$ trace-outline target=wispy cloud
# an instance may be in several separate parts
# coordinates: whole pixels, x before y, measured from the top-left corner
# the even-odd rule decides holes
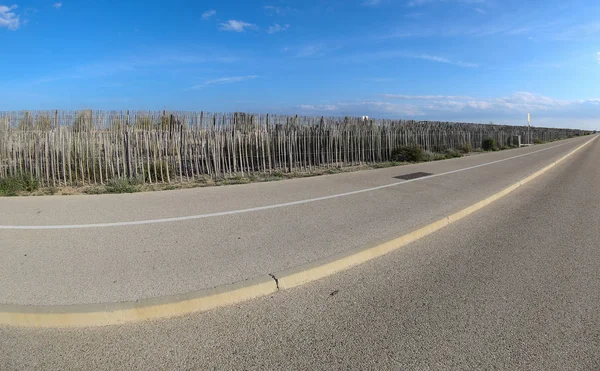
[[[302,58],[322,56],[328,48],[323,44],[309,44],[298,47],[289,47],[283,48],[283,52],[291,55],[296,58]]]
[[[455,37],[459,36],[478,37],[485,37],[498,35],[511,36],[529,36],[533,34],[537,35],[541,38],[549,39],[568,40],[585,35],[592,35],[596,32],[600,33],[600,23],[596,26],[592,24],[570,28],[558,21],[537,22],[533,21],[526,26],[521,26],[527,23],[516,16],[508,17],[497,18],[481,23],[440,23],[432,24],[428,27],[419,28],[407,26],[391,30],[374,36],[373,39],[378,40],[383,40],[395,38],[434,37]]]
[[[234,83],[239,82],[256,79],[259,76],[255,75],[248,75],[246,76],[235,76],[225,77],[208,80],[201,84],[190,87],[189,89],[199,89],[211,85],[217,85]]]
[[[209,19],[216,14],[216,10],[212,9],[211,9],[202,13],[201,17],[203,20],[207,20]]]
[[[262,8],[270,15],[285,15],[291,12],[293,12],[297,10],[297,9],[289,7],[284,7],[269,5],[267,5]]]
[[[5,27],[11,30],[17,30],[20,26],[20,20],[18,15],[13,12],[17,7],[17,5],[8,6],[0,5],[0,28]]]
[[[407,6],[412,7],[421,6],[433,3],[444,2],[453,2],[467,4],[482,4],[487,3],[488,0],[412,0],[408,1]]]
[[[574,100],[561,100],[542,95],[535,94],[530,92],[515,92],[510,96],[485,99],[479,99],[467,96],[441,96],[443,95],[418,96],[386,94],[382,95],[386,98],[393,99],[421,100],[427,102],[422,106],[424,110],[430,111],[451,112],[490,112],[497,116],[515,114],[524,114],[528,112],[535,112],[539,114],[546,112],[553,112],[573,110],[577,107],[588,106],[597,106],[596,110],[600,110],[600,99]]]
[[[271,34],[281,32],[286,30],[289,28],[289,24],[282,25],[278,24],[273,24],[275,25],[270,26],[268,30],[268,33]]]
[[[374,7],[379,6],[382,2],[382,0],[367,0],[363,1],[362,5],[367,6]]]
[[[433,95],[420,95],[422,96],[414,95],[390,94],[382,94],[381,96],[385,98],[393,99],[406,100],[462,100],[475,99],[468,96],[455,96]]]
[[[247,29],[252,29],[256,28],[256,25],[236,20],[228,20],[228,21],[220,24],[220,29],[224,31],[243,32]]]
[[[479,64],[450,59],[446,57],[428,54],[422,54],[403,51],[391,51],[387,51],[364,54],[352,57],[351,59],[358,61],[401,58],[416,59],[425,60],[433,62],[447,64],[467,68],[478,68]],[[348,61],[350,58],[346,58]]]
[[[481,8],[474,8],[474,12],[475,11],[480,14],[486,14],[487,12],[487,11]]]
[[[179,51],[171,51],[153,59],[143,58],[123,58],[96,62],[87,64],[71,66],[63,71],[59,71],[54,74],[43,76],[27,83],[42,84],[58,81],[67,80],[88,79],[103,78],[123,74],[133,74],[141,70],[155,69],[167,66],[181,66],[196,65],[208,63],[230,63],[239,60],[237,57],[225,56],[221,56],[207,57],[204,55],[184,54]]]
[[[424,12],[412,12],[404,14],[404,17],[410,19],[418,19],[422,18],[427,14]]]
[[[378,78],[373,78],[367,79],[368,81],[376,83],[380,83],[391,82],[395,80],[393,78],[383,77],[376,77]]]
[[[434,95],[415,96],[388,94],[381,95],[384,100],[363,100],[339,102],[328,102],[324,104],[304,104],[296,107],[303,113],[317,115],[351,115],[356,116],[367,115],[371,117],[405,118],[443,120],[470,122],[486,122],[490,121],[524,125],[527,113],[531,112],[533,121],[538,126],[548,125],[565,127],[573,124],[573,118],[591,128],[597,129],[597,123],[593,119],[600,115],[600,99],[572,100],[560,100],[549,97],[528,92],[517,92],[509,96],[483,99],[466,96]],[[395,102],[388,99],[400,99],[408,102]]]
[[[599,65],[600,63],[600,52],[597,52],[595,56],[596,56],[596,60]]]
[[[416,106],[408,104],[400,104],[374,100],[360,100],[356,101],[339,102],[332,104],[303,104],[296,107],[301,113],[311,115],[329,115],[342,116],[347,115],[360,116],[365,115],[377,117],[402,117],[419,116],[424,113]]]
[[[311,111],[333,111],[338,110],[339,106],[337,105],[320,104],[316,105],[312,104],[304,104],[299,106],[300,109]]]
[[[432,36],[435,34],[435,30],[429,29],[422,29],[418,30],[412,29],[402,30],[394,31],[384,34],[373,37],[376,40],[382,40],[398,38],[408,38],[423,37]]]
[[[557,32],[553,33],[553,38],[557,40],[568,41],[587,37],[592,36],[596,36],[600,34],[600,22],[592,22],[590,23],[586,23],[573,25],[569,27],[562,26]]]
[[[53,4],[53,7],[57,9],[60,9],[62,7],[63,3],[61,2],[57,2]]]

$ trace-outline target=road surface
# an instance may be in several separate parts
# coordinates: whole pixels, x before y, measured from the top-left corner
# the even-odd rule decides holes
[[[480,211],[402,249],[340,273],[306,285],[236,305],[182,317],[98,328],[68,329],[41,329],[0,327],[0,369],[213,369],[262,369],[401,368],[600,369],[600,140],[596,140],[540,177]],[[409,184],[411,192],[431,199],[430,208],[451,208],[501,189],[505,177],[508,185],[584,142],[579,138],[553,149],[508,161],[459,173]],[[338,238],[335,229],[348,227],[339,220],[368,223],[372,227],[400,220],[404,214],[426,219],[416,206],[408,202],[405,185],[357,195],[328,201],[342,203],[312,210],[313,220],[317,211],[325,213],[344,204],[373,203],[373,208],[357,218],[338,209],[344,217],[331,221],[332,240]],[[414,166],[434,173],[467,165],[460,160]],[[548,145],[498,154],[504,158],[552,146]],[[454,197],[444,201],[434,198],[436,192],[450,192]],[[488,162],[492,157],[484,154],[463,161]],[[302,211],[281,208],[282,217]],[[401,166],[385,174],[412,172]],[[392,200],[396,197],[409,203],[403,209]],[[385,195],[390,208],[376,200]],[[380,223],[370,222],[370,217],[382,218]],[[267,225],[264,216],[255,217]]]
[[[368,171],[268,183],[127,195],[60,196],[0,199],[0,231],[0,253],[4,260],[0,274],[0,304],[47,305],[95,304],[125,302],[185,293],[238,282],[303,265],[353,249],[384,242],[457,211],[497,192],[552,162],[590,139],[585,137],[537,146],[443,161]],[[416,173],[434,174],[407,182],[396,177]]]

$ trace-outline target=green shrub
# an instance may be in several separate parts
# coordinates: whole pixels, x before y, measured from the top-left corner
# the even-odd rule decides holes
[[[427,151],[424,151],[423,156],[423,161],[427,162],[431,161],[435,161],[447,159],[448,157],[444,154]]]
[[[95,195],[107,193],[107,191],[106,187],[96,186],[92,186],[94,187],[85,188],[83,191],[83,193],[93,195]]]
[[[534,141],[534,144],[541,144],[545,143],[545,142],[541,140],[538,138],[537,137]]]
[[[498,149],[498,147],[495,139],[488,137],[484,139],[483,138],[482,146],[483,150],[488,151],[497,151]]]
[[[58,189],[57,187],[49,186],[50,187],[43,188],[42,191],[43,195],[53,195],[57,193]]]
[[[39,183],[37,180],[26,174],[11,176],[0,179],[0,195],[7,196],[12,196],[16,195],[20,192],[26,191],[27,192],[33,192],[39,188]]]
[[[117,179],[112,179],[108,182],[106,186],[105,186],[107,193],[134,193],[139,190],[137,186],[141,182],[136,178],[115,178]]]
[[[467,143],[461,148],[462,152],[466,153],[470,153],[472,151],[471,147],[469,143]]]
[[[278,178],[284,178],[285,176],[285,174],[281,171],[274,171],[273,173],[272,171],[271,177]]]
[[[451,158],[455,158],[462,157],[462,154],[456,150],[454,149],[449,149],[445,151],[445,157],[449,159]]]
[[[393,161],[404,162],[420,162],[424,161],[424,152],[421,147],[417,146],[403,146],[393,150],[391,155]]]

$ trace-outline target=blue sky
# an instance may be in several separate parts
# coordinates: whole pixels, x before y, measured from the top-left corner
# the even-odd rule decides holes
[[[158,109],[265,112],[316,115],[367,115],[374,117],[523,124],[531,111],[533,125],[600,129],[600,2],[596,0],[558,0],[369,0],[173,1],[13,0],[0,0],[0,110],[43,109]]]

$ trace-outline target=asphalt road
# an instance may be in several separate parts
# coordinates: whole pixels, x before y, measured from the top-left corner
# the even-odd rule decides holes
[[[241,281],[309,263],[353,249],[384,242],[464,208],[531,174],[591,139],[587,137],[524,148],[443,161],[368,171],[268,183],[127,195],[66,196],[0,199],[0,265],[0,304],[41,305],[62,305],[123,302],[183,293]],[[435,176],[401,184],[398,176],[418,172],[430,173]],[[309,199],[314,201],[298,204],[289,204]]]
[[[545,174],[484,209],[398,251],[322,280],[234,306],[172,319],[100,328],[43,330],[0,327],[0,369],[407,369],[565,369],[600,370],[600,141],[596,140]]]

